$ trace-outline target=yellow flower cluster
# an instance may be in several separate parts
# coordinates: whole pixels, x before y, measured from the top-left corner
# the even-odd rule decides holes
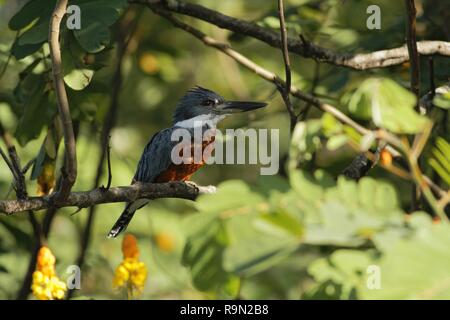
[[[55,258],[49,248],[45,246],[40,248],[37,259],[36,270],[33,274],[33,279],[31,288],[34,296],[40,300],[48,300],[63,299],[65,294],[67,290],[66,284],[62,281],[56,276],[55,267]]]
[[[138,260],[139,256],[139,251],[136,238],[130,234],[126,234],[122,243],[123,260],[119,266],[117,267],[113,281],[113,287],[117,289],[122,288],[126,288],[127,290],[128,298],[130,299],[142,293],[144,288],[147,275],[147,269],[144,263]]]

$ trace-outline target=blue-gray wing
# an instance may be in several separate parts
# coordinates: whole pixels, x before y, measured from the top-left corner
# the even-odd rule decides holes
[[[173,148],[177,143],[177,141],[171,141],[171,136],[174,129],[173,127],[160,131],[154,135],[146,146],[140,159],[133,181],[148,182],[153,182],[158,175],[167,169],[171,164],[171,153]]]

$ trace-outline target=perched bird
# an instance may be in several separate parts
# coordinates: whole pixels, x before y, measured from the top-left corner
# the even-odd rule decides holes
[[[140,159],[132,184],[138,182],[152,182],[187,181],[204,163],[205,158],[199,163],[192,158],[177,165],[172,159],[172,150],[180,141],[172,141],[172,135],[176,129],[188,130],[194,138],[194,130],[201,128],[202,132],[213,132],[199,144],[195,144],[192,138],[192,149],[198,147],[203,149],[214,141],[214,131],[219,121],[223,120],[227,116],[239,112],[244,112],[264,107],[266,103],[258,102],[228,101],[213,91],[197,86],[186,93],[178,103],[174,114],[172,127],[161,130],[152,137],[146,146]],[[109,237],[115,237],[125,230],[136,211],[146,205],[150,200],[146,199],[139,199],[132,202],[127,203],[123,212],[109,233]]]

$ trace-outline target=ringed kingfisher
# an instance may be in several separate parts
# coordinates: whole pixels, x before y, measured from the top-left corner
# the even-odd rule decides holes
[[[262,108],[268,104],[262,102],[228,101],[213,91],[198,86],[186,92],[177,105],[173,119],[173,125],[154,134],[145,147],[137,167],[132,184],[137,182],[158,183],[173,181],[186,181],[201,167],[205,164],[205,159],[201,159],[200,163],[191,157],[179,164],[175,164],[171,157],[173,148],[180,142],[172,140],[172,133],[178,129],[183,129],[193,133],[195,128],[201,127],[201,132],[209,132],[208,138],[203,138],[201,144],[195,143],[193,138],[191,142],[191,148],[202,148],[202,152],[210,144],[214,142],[214,134],[217,124],[227,116],[239,112],[244,112]],[[109,233],[108,237],[115,237],[125,230],[136,211],[146,205],[151,200],[147,199],[139,199],[127,203],[124,210]],[[194,133],[189,136],[194,137]]]

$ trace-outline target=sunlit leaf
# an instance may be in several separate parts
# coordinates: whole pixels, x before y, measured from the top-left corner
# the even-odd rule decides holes
[[[432,157],[428,161],[430,165],[449,186],[450,184],[450,157],[449,159],[450,151],[450,145],[444,138],[438,137],[436,141],[436,145],[432,151]]]
[[[396,133],[403,133],[410,134],[420,132],[423,128],[427,120],[427,118],[417,113],[414,109],[416,99],[412,93],[402,87],[392,80],[385,78],[369,78],[361,83],[351,96],[344,98],[344,102],[351,113],[360,118],[365,119],[371,118],[376,125]]]
[[[450,245],[450,227],[446,224],[440,224],[438,225],[430,225],[430,228],[422,229],[415,237],[398,241],[393,248],[387,251],[379,263],[381,274],[381,290],[371,290],[365,287],[361,287],[361,297],[367,299],[450,299],[450,275],[448,271],[450,267],[450,252],[448,249]]]

